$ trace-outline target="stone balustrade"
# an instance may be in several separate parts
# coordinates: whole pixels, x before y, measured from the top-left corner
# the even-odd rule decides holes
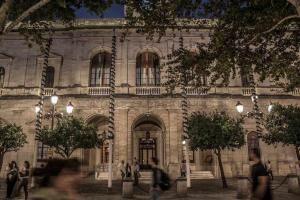
[[[108,87],[89,87],[88,90],[88,95],[96,95],[105,96],[110,94],[110,88]]]
[[[107,96],[111,93],[109,87],[65,87],[63,88],[45,88],[45,96],[51,96],[55,92],[59,95],[79,95],[102,96]],[[222,95],[227,94],[234,95],[251,96],[251,88],[235,87],[223,87],[199,88],[187,87],[187,95],[191,97],[210,95],[216,95],[220,94]],[[167,94],[166,88],[162,87],[137,87],[125,86],[127,87],[116,86],[116,94],[120,94],[125,95],[129,94],[131,95],[146,96],[148,95],[153,96],[157,96]],[[38,96],[40,92],[40,88],[28,88],[19,87],[15,88],[0,88],[0,97],[11,96]],[[293,92],[284,92],[282,88],[268,87],[257,87],[256,90],[258,95],[281,95],[300,96],[300,88],[296,88]],[[173,94],[180,94],[181,92],[180,88],[176,88]]]

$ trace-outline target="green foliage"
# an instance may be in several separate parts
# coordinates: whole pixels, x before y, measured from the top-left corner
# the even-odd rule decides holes
[[[208,114],[203,112],[196,112],[191,115],[188,122],[188,134],[190,138],[190,145],[193,150],[214,150],[214,151],[227,149],[232,150],[242,147],[246,143],[244,138],[245,132],[242,125],[243,121],[240,119],[236,119],[232,118],[224,112],[218,112],[216,111]]]
[[[50,147],[55,149],[55,152],[65,158],[69,158],[75,150],[81,148],[86,149],[95,148],[101,146],[103,141],[97,133],[97,128],[91,125],[87,125],[82,119],[80,119],[73,117],[64,117],[59,120],[56,126],[53,131],[47,128],[42,129],[40,133],[37,134],[36,139],[46,145]]]
[[[16,125],[17,124],[10,124],[0,123],[0,154],[2,154],[13,151],[17,151],[22,147],[23,147],[26,142],[26,136],[23,132],[21,127]]]
[[[275,144],[281,143],[285,145],[293,145],[298,148],[300,147],[300,107],[295,105],[290,105],[286,106],[278,104],[275,104],[271,112],[267,117],[266,119],[265,126],[268,132],[267,134],[263,135],[263,140],[268,144]]]

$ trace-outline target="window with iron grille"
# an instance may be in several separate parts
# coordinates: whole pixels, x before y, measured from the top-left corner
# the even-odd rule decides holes
[[[4,67],[0,66],[0,88],[3,88],[4,87],[4,83],[5,71]]]
[[[240,73],[242,85],[242,87],[250,87],[251,83],[250,75],[249,72],[247,72],[244,68],[240,68]]]
[[[46,70],[46,74],[45,87],[48,88],[53,88],[54,86],[54,81],[55,71],[54,67],[50,66],[48,66]]]
[[[259,141],[257,133],[253,131],[253,132],[248,133],[247,137],[248,151],[248,155],[250,155],[250,153],[251,153],[253,149],[259,149]],[[250,158],[249,159],[250,161]]]
[[[143,52],[145,53],[138,54],[136,62],[136,85],[139,86],[159,86],[160,84],[160,64],[159,57],[157,54],[150,52]]]
[[[101,52],[93,57],[91,61],[90,72],[90,79],[89,83],[90,87],[96,87],[109,86],[110,73],[111,59],[111,54],[107,52]]]

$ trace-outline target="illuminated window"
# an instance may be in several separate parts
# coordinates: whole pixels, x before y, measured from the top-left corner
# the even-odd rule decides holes
[[[91,61],[90,76],[90,87],[94,87],[109,86],[110,71],[111,63],[111,54],[106,52],[102,52],[94,56]]]
[[[160,69],[159,58],[157,54],[149,52],[143,52],[145,53],[138,54],[136,64],[136,85],[139,86],[159,86],[160,84]]]

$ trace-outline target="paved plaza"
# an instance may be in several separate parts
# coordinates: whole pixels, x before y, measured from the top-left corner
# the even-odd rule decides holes
[[[229,187],[228,189],[222,189],[221,180],[200,180],[192,182],[193,187],[189,190],[188,197],[184,198],[176,198],[176,190],[175,183],[171,190],[163,193],[161,199],[185,199],[190,200],[194,199],[203,200],[225,200],[236,199],[236,179],[228,179]],[[83,199],[88,200],[104,200],[102,199],[114,200],[123,199],[121,196],[121,182],[113,182],[113,189],[108,193],[106,185],[108,183],[104,181],[84,180],[79,188],[79,192]],[[287,190],[287,182],[280,187],[274,191],[274,200],[297,200],[300,198],[300,194],[297,195],[288,193]],[[141,184],[143,185],[134,188],[134,199],[149,199],[149,186],[145,184]],[[5,185],[3,181],[1,181],[1,199],[4,199],[5,189]],[[278,186],[283,179],[283,177],[278,177],[273,183],[273,187]],[[20,200],[23,198],[19,198],[16,200]]]

